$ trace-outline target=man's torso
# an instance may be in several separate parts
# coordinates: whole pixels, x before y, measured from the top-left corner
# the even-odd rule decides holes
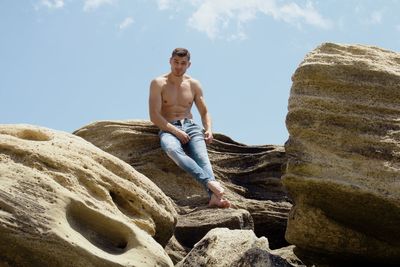
[[[172,121],[187,118],[191,119],[193,117],[191,113],[191,108],[193,104],[195,97],[195,91],[192,84],[192,80],[189,76],[185,75],[183,78],[182,83],[178,84],[173,84],[168,78],[168,74],[160,77],[161,94],[162,102],[161,115],[168,121]]]

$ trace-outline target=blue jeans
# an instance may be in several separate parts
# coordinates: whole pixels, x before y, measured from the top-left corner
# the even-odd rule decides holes
[[[210,198],[212,192],[208,189],[207,184],[210,181],[215,179],[210,161],[208,155],[202,127],[194,123],[192,119],[185,119],[182,121],[174,121],[170,123],[187,133],[190,137],[190,141],[188,143],[183,145],[176,136],[168,132],[162,130],[159,132],[161,147],[164,152],[181,168],[191,175],[204,186]]]

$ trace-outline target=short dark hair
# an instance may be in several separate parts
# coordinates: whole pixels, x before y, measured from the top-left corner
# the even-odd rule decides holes
[[[190,62],[190,52],[185,48],[175,48],[172,53],[172,56],[171,57],[177,56],[182,57],[187,57]]]

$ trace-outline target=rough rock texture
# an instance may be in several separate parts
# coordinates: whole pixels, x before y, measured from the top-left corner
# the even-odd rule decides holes
[[[246,229],[253,230],[254,228],[253,219],[248,211],[241,209],[232,209],[227,212],[223,209],[214,209],[211,213],[209,209],[204,209],[179,216],[175,231],[175,237],[180,243],[187,247],[191,247],[207,234],[207,232],[214,228],[223,227],[231,229]]]
[[[14,266],[172,266],[172,262],[163,249],[151,236],[165,245],[172,235],[176,221],[176,212],[172,203],[155,184],[124,162],[74,135],[29,125],[0,125],[0,264]]]
[[[226,196],[233,203],[233,207],[248,210],[253,218],[256,236],[267,236],[270,241],[271,247],[279,247],[287,245],[284,235],[288,213],[291,207],[286,191],[283,187],[281,181],[282,169],[286,162],[284,147],[267,145],[263,146],[248,146],[235,142],[228,137],[216,133],[214,141],[208,148],[209,155],[216,177],[226,188]],[[127,162],[137,170],[144,174],[160,187],[166,195],[170,196],[175,202],[180,215],[191,212],[194,208],[207,205],[207,196],[202,187],[194,179],[179,168],[160,148],[158,130],[150,121],[105,121],[95,122],[74,132],[76,135],[80,136],[107,152]]]
[[[175,264],[179,262],[190,252],[190,248],[183,246],[180,242],[176,240],[175,236],[173,236],[169,241],[165,248],[166,253],[167,253],[173,262]]]
[[[326,43],[322,45],[307,55],[293,76],[293,82],[289,102],[289,110],[286,122],[290,137],[285,147],[288,157],[288,166],[284,181],[296,204],[291,212],[286,235],[288,241],[302,249],[324,253],[337,258],[348,258],[386,263],[400,263],[400,85],[400,54],[373,47],[357,45],[342,45]]]
[[[277,255],[269,247],[268,241],[265,237],[257,238],[252,230],[230,230],[226,228],[213,228],[202,240],[201,239],[183,260],[176,265],[178,267],[204,267],[208,266],[219,267],[268,267],[277,266],[281,267],[292,266],[299,266],[301,262],[297,259],[296,264],[292,265],[288,261]],[[290,261],[293,262],[294,254],[290,256]]]

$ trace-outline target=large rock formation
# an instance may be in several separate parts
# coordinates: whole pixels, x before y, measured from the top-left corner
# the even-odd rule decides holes
[[[147,178],[122,161],[74,135],[28,125],[0,125],[0,265],[13,266],[135,266],[172,266],[172,262],[163,249],[151,236],[164,245],[172,235],[176,221],[176,212],[169,198]]]
[[[373,47],[357,45],[342,45],[326,43],[322,45],[307,55],[294,74],[289,103],[289,110],[286,122],[290,137],[285,147],[288,157],[287,171],[284,177],[284,183],[296,203],[290,215],[286,236],[289,242],[305,250],[328,254],[335,258],[364,260],[391,263],[400,262],[400,89],[400,54]]]
[[[214,141],[208,148],[209,155],[216,177],[227,188],[226,193],[227,198],[232,202],[234,208],[248,210],[252,216],[254,224],[254,230],[257,236],[267,236],[270,241],[271,247],[280,247],[287,244],[284,238],[288,213],[291,207],[286,191],[283,187],[281,181],[282,169],[286,162],[285,153],[282,146],[248,146],[235,142],[226,136],[216,133]],[[74,132],[76,135],[80,136],[107,152],[127,162],[137,170],[144,174],[161,188],[163,192],[175,201],[179,213],[183,216],[194,211],[197,207],[206,205],[208,201],[203,187],[171,161],[160,148],[157,126],[156,128],[150,121],[135,121],[105,121],[95,122]],[[192,217],[193,228],[197,225],[213,225],[216,216]],[[199,237],[195,235],[189,243],[194,243],[198,241]],[[195,218],[200,218],[196,222]]]

